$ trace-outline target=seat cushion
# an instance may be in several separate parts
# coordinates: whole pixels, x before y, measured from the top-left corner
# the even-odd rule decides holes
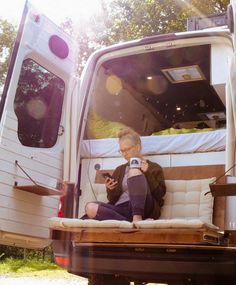
[[[123,228],[132,229],[133,227],[133,223],[127,221],[109,220],[99,221],[92,219],[87,219],[83,220],[81,219],[65,218],[53,217],[49,219],[49,224],[50,228],[62,228],[60,229],[67,228]]]
[[[178,218],[183,219],[199,219],[206,223],[212,223],[213,205],[213,198],[210,193],[206,195],[204,194],[211,190],[209,188],[209,184],[215,181],[215,177],[206,179],[188,180],[166,180],[166,186],[167,190],[164,199],[164,204],[161,215],[160,219],[174,219]]]
[[[199,229],[204,228],[209,229],[216,230],[220,229],[218,227],[210,223],[206,223],[198,219],[160,219],[158,220],[145,220],[137,222],[135,222],[135,227],[139,229]]]

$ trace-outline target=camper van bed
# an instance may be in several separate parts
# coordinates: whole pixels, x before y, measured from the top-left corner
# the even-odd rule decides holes
[[[226,136],[226,129],[221,129],[212,131],[204,132],[191,133],[181,134],[149,136],[141,137],[142,143],[142,151],[144,155],[161,154],[191,153],[200,152],[221,151],[225,150]],[[116,138],[108,138],[104,139],[99,139],[83,140],[81,148],[81,157],[85,158],[112,157],[119,157],[120,155],[118,151],[118,143]]]
[[[90,242],[100,243],[105,242],[119,243],[120,242],[130,243],[187,244],[220,244],[222,237],[222,232],[220,232],[224,218],[224,199],[214,199],[210,193],[206,194],[209,190],[209,184],[215,181],[215,177],[222,173],[224,169],[224,165],[208,165],[206,166],[168,167],[163,169],[166,177],[167,193],[165,197],[165,201],[160,219],[156,220],[146,220],[135,223],[111,220],[103,221],[62,218],[54,217],[49,220],[50,228],[57,231],[67,232],[71,232],[74,241],[83,243]],[[96,176],[100,177],[99,172]],[[97,178],[97,183],[100,183]]]

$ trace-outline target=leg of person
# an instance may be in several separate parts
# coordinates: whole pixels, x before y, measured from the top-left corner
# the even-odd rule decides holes
[[[85,214],[79,218],[83,220],[85,219],[89,219],[89,216],[86,214]]]
[[[91,218],[89,219],[94,219],[97,213],[98,207],[98,203],[96,202],[90,202],[86,204],[85,208],[85,212],[86,214],[82,217]]]
[[[121,207],[119,205],[117,206],[101,202],[91,202],[87,204],[85,208],[87,216],[92,219],[95,219],[100,221],[105,220],[111,219],[116,220],[128,220],[128,218],[126,212],[128,211],[128,203],[126,207],[125,206],[121,211]],[[126,208],[127,208],[127,210],[125,209]],[[124,213],[125,215],[122,214]]]
[[[153,199],[151,195],[149,187],[144,174],[138,169],[130,169],[129,172],[129,177],[127,182],[129,191],[131,206],[132,206],[133,220],[134,221],[138,221],[148,217],[148,213],[151,212],[153,205]]]
[[[114,210],[119,214],[122,216],[124,216],[127,221],[132,221],[132,209],[130,203],[130,201],[128,201],[117,205],[113,205],[109,203],[102,203],[102,206],[109,209]]]

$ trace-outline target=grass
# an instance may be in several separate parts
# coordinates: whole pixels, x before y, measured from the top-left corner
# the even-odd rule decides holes
[[[12,273],[17,274],[26,274],[28,273],[33,274],[37,272],[39,272],[42,277],[42,273],[46,276],[51,273],[55,275],[65,272],[64,270],[63,270],[55,264],[49,261],[45,261],[36,259],[24,260],[9,258],[6,259],[0,262],[0,275]]]

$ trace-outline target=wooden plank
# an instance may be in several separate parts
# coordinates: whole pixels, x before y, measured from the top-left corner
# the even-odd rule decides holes
[[[234,230],[232,231],[226,231],[226,235],[228,235],[229,239],[229,246],[232,246],[236,247],[236,231]]]
[[[17,177],[15,177],[10,173],[3,171],[1,171],[0,180],[0,192],[2,187],[1,185],[5,185],[6,187],[6,185],[12,188],[15,182],[16,178]],[[28,178],[22,177],[18,177],[18,181],[22,184],[27,184],[28,182]]]
[[[1,145],[0,143],[1,148],[14,151],[15,150],[17,150],[16,153],[19,153],[24,156],[26,155],[27,156],[31,155],[39,157],[40,155],[48,157],[49,156],[50,156],[50,160],[54,161],[55,164],[58,164],[58,161],[61,161],[63,157],[63,154],[61,150],[56,151],[54,150],[35,148],[28,148],[23,146],[18,142],[13,141],[8,139],[4,137],[1,137]],[[41,157],[39,160],[41,161]]]
[[[117,248],[121,248],[119,247],[126,248],[135,248],[139,249],[154,248],[169,250],[168,249],[176,251],[176,249],[195,249],[202,250],[200,249],[208,250],[212,250],[220,252],[232,252],[236,253],[236,247],[235,245],[231,246],[227,245],[202,244],[163,244],[159,243],[145,244],[134,243],[130,244],[118,243],[112,243],[112,247]],[[95,248],[97,247],[101,248],[101,246],[105,248],[107,247],[111,247],[111,243],[85,243],[75,242],[75,244],[80,246],[81,248],[85,246],[86,247],[91,246]],[[63,239],[62,237],[69,234],[66,232],[61,231],[59,232],[54,232],[54,234],[53,238],[56,239]]]
[[[49,172],[51,176],[56,177],[60,177],[62,172],[62,169],[57,166],[51,165],[51,166],[44,164],[45,158],[40,161],[35,159],[31,156],[28,157],[17,154],[7,150],[4,150],[0,148],[0,160],[1,164],[10,163],[14,168],[16,159],[23,168],[32,169],[37,169],[39,172],[48,174]]]
[[[42,205],[46,207],[57,209],[58,207],[58,202],[59,198],[56,196],[52,196],[42,197],[35,195],[32,194],[28,192],[22,191],[18,191],[11,186],[1,183],[1,180],[0,183],[0,198],[1,200],[1,196],[8,197],[14,199],[16,199],[16,201],[20,201],[27,202],[28,204],[29,200],[31,204],[38,204]]]
[[[230,183],[226,184],[210,184],[211,193],[213,197],[224,196],[236,196],[236,184],[234,183]]]
[[[213,215],[213,224],[219,227],[219,229],[223,231],[224,229],[225,211],[225,197],[216,197],[214,198]]]
[[[7,111],[6,114],[4,122],[4,128],[15,130],[17,129],[18,122],[15,113]]]
[[[63,157],[63,153],[61,152],[55,152],[53,155],[48,153],[48,150],[42,153],[40,149],[37,149],[37,151],[30,149],[30,152],[27,148],[27,150],[23,147],[21,148],[18,146],[13,147],[11,142],[5,142],[6,145],[0,144],[0,154],[3,159],[4,159],[6,153],[11,153],[13,154],[15,159],[13,160],[20,159],[24,159],[31,160],[33,159],[34,161],[46,166],[51,167],[58,169],[62,169]],[[47,158],[51,157],[50,158],[50,159]]]
[[[204,228],[200,229],[157,229],[129,230],[123,231],[120,229],[106,229],[80,229],[80,231],[73,233],[72,238],[73,241],[81,243],[103,243],[101,242],[108,243],[142,243],[146,244],[150,243],[161,244],[208,244],[210,243],[203,239],[206,234],[216,239],[222,235],[215,231]],[[73,231],[72,227],[69,231]]]
[[[203,179],[212,177],[216,177],[216,178],[224,174],[224,170],[225,166],[223,165],[200,165],[196,166],[187,166],[177,167],[163,168],[165,179],[174,179],[172,180],[181,179],[186,180],[199,179]],[[220,181],[225,181],[225,177],[221,177]]]
[[[0,210],[0,215],[1,219],[2,219],[14,222],[32,225],[33,226],[37,225],[37,226],[45,228],[48,228],[48,217],[43,217],[39,214],[41,213],[35,214],[28,214],[23,212],[17,211],[13,209],[1,207]]]
[[[8,220],[0,219],[0,227],[1,231],[7,231],[5,232],[20,234],[24,235],[28,235],[41,238],[48,238],[50,237],[50,233],[49,228],[36,226],[38,225],[37,224],[33,225],[21,223],[13,221]]]
[[[47,171],[43,172],[43,167],[40,169],[28,169],[30,168],[23,167],[23,168],[32,179],[37,183],[41,185],[50,187],[54,188],[57,185],[57,181],[62,179],[62,173],[59,173],[55,176],[51,175],[51,173]],[[23,178],[27,177],[26,176],[20,168],[15,165],[15,163],[0,160],[0,172],[6,172],[11,174],[14,175],[16,181],[18,182],[18,177]],[[30,184],[30,180],[28,179],[29,182],[26,184]],[[33,167],[33,163],[32,166],[30,167]]]
[[[12,209],[21,212],[26,213],[30,215],[32,214],[34,215],[38,215],[39,212],[41,217],[52,217],[57,215],[57,209],[44,206],[39,203],[37,205],[36,203],[32,204],[30,200],[27,202],[22,201],[14,199],[9,197],[3,196],[1,196],[0,199],[0,207],[2,207]],[[40,195],[39,198],[41,198]]]
[[[10,141],[15,143],[15,144],[19,146],[20,144],[21,146],[21,144],[18,138],[17,132],[16,130],[12,130],[5,127],[4,126],[3,131],[1,135],[1,141],[2,143],[4,138],[6,141]]]
[[[46,187],[39,185],[22,185],[20,186],[16,186],[13,188],[20,190],[28,192],[42,196],[59,195],[61,195],[61,193],[59,189],[55,189]]]
[[[182,180],[202,179],[212,177],[217,177],[221,176],[224,172],[224,165],[199,165],[197,166],[193,166],[171,167],[163,167],[163,168],[165,179],[177,180],[178,179],[179,180],[184,179]],[[108,173],[112,174],[114,170],[112,169],[104,169],[102,170],[97,170],[96,174],[95,183],[104,183],[104,180],[101,174],[105,172],[110,172]],[[225,177],[223,177],[218,181],[221,182],[225,181]]]

